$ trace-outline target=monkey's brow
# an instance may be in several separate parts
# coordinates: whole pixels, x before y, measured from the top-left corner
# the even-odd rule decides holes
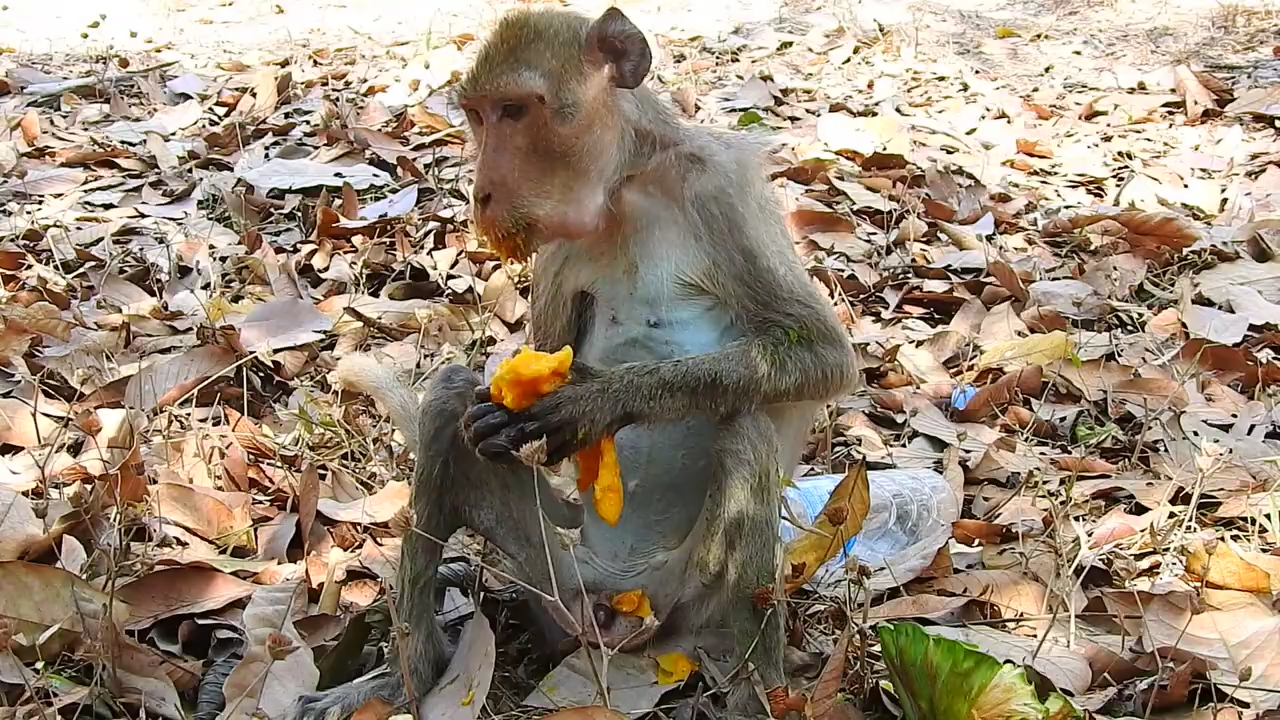
[[[463,93],[458,96],[460,100],[482,96],[529,96],[537,94],[549,95],[550,84],[545,76],[529,66],[519,66],[502,71],[494,72],[486,77],[483,82],[464,83]]]

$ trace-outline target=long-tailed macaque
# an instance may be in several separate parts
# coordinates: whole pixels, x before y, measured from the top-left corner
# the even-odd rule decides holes
[[[732,628],[737,672],[726,699],[731,715],[768,715],[752,688],[752,670],[766,690],[783,684],[784,617],[776,606],[781,558],[778,526],[782,481],[797,463],[818,407],[850,387],[855,369],[850,344],[831,307],[807,276],[796,254],[753,144],[732,133],[684,124],[644,83],[652,61],[647,40],[623,13],[613,7],[595,20],[562,10],[516,11],[500,20],[457,89],[476,150],[472,218],[476,231],[504,256],[525,259],[534,254],[530,335],[536,350],[575,349],[569,382],[521,413],[492,403],[477,374],[458,364],[438,371],[415,417],[408,414],[417,401],[402,387],[348,362],[346,383],[380,398],[417,449],[412,501],[416,531],[406,534],[394,601],[407,636],[383,673],[302,699],[296,716],[310,720],[347,715],[372,696],[398,701],[426,696],[445,666],[448,650],[434,619],[436,570],[443,550],[437,543],[465,525],[491,541],[524,573],[520,579],[548,594],[556,587],[568,613],[547,602],[548,615],[586,642],[630,649],[653,638],[652,624],[612,612],[609,601],[615,592],[641,588],[651,601],[659,632],[707,627]],[[543,476],[514,457],[525,444],[545,438],[547,468],[607,435],[614,437],[626,494],[621,519],[612,528],[583,505],[557,499]],[[550,526],[581,527],[580,543],[569,552]]]

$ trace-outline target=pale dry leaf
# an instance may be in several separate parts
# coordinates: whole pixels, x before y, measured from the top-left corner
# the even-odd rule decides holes
[[[442,720],[475,720],[479,715],[489,691],[496,658],[495,637],[487,619],[482,613],[476,612],[464,626],[456,650],[447,668],[432,690],[421,700],[418,717]]]
[[[276,189],[281,190],[295,190],[320,186],[339,188],[346,182],[358,191],[372,186],[389,184],[392,180],[387,173],[367,164],[360,164],[348,166],[321,163],[311,160],[274,158],[258,167],[237,173],[238,177],[261,191]]]
[[[1084,693],[1092,685],[1093,674],[1087,658],[1049,640],[1042,644],[1038,638],[1011,634],[990,628],[978,626],[964,627],[925,627],[926,632],[974,645],[979,649],[997,659],[1031,666],[1060,689],[1067,690],[1077,695]]]
[[[1250,323],[1260,325],[1267,324],[1280,327],[1280,305],[1269,301],[1253,288],[1246,286],[1229,286],[1223,290],[1231,309],[1242,316],[1247,317]]]
[[[337,521],[367,524],[377,524],[389,522],[402,508],[407,506],[410,499],[410,485],[400,481],[392,481],[372,495],[347,502],[341,502],[328,498],[318,498],[317,507],[320,514]]]
[[[306,583],[299,581],[258,587],[242,614],[247,646],[243,659],[229,675],[223,688],[226,704],[218,720],[248,720],[258,713],[274,718],[283,717],[301,695],[316,690],[320,677],[311,649],[294,626],[294,619],[306,612]]]
[[[1247,288],[1256,292],[1267,301],[1280,304],[1280,258],[1264,263],[1260,263],[1248,258],[1220,264],[1199,273],[1195,278],[1198,292],[1215,303],[1222,305],[1229,304],[1233,288]]]
[[[1232,313],[1200,305],[1186,304],[1181,309],[1182,320],[1191,336],[1207,339],[1225,345],[1234,345],[1242,341],[1249,328],[1251,318],[1247,315]]]
[[[103,135],[113,140],[126,143],[137,144],[145,143],[147,133],[155,133],[166,137],[199,121],[203,111],[201,104],[197,99],[190,99],[179,105],[165,107],[155,113],[152,118],[144,121],[118,121],[102,129]]]
[[[7,188],[14,192],[33,196],[61,194],[75,189],[86,182],[89,176],[85,173],[72,168],[62,167],[41,167],[29,170],[23,177],[8,179]]]
[[[544,716],[542,720],[629,720],[629,716],[602,706],[590,706],[561,710]]]
[[[51,418],[37,412],[22,399],[11,398],[0,398],[0,443],[26,448],[35,447],[50,442],[59,431],[59,424]]]
[[[130,615],[126,603],[112,599],[83,580],[61,568],[18,561],[0,562],[0,608],[0,619],[9,621],[12,638],[10,648],[21,660],[30,661],[38,655],[47,660],[55,657],[87,630],[85,623],[88,618],[101,617],[103,608],[111,607],[111,616],[117,625],[122,625]]]
[[[1122,622],[1127,632],[1142,638],[1144,647],[1152,651],[1175,649],[1181,653],[1188,653],[1211,663],[1209,674],[1221,689],[1238,699],[1248,702],[1254,710],[1273,710],[1280,706],[1280,616],[1265,602],[1253,594],[1224,590],[1206,590],[1205,599],[1212,608],[1199,612],[1199,602],[1187,593],[1169,593],[1161,595],[1119,590],[1107,590],[1102,593],[1108,610]]]
[[[1109,310],[1109,305],[1093,286],[1081,280],[1063,279],[1061,280],[1044,280],[1032,283],[1028,288],[1031,305],[1055,310],[1065,317],[1094,319],[1105,315]]]
[[[174,403],[193,390],[202,382],[216,376],[235,365],[237,355],[231,350],[221,346],[207,345],[191,349],[183,353],[159,359],[145,367],[130,379],[125,389],[124,402],[127,406],[143,410],[151,410],[157,407]]]
[[[44,526],[33,510],[29,499],[8,487],[0,484],[0,561],[14,560],[19,558],[28,547],[44,535]]]
[[[240,340],[243,347],[251,352],[268,349],[276,351],[322,340],[335,323],[308,301],[299,299],[279,299],[255,306],[247,315],[240,326]]]
[[[933,355],[919,345],[913,344],[905,344],[898,347],[896,356],[898,361],[908,373],[920,383],[938,383],[950,386],[952,382],[950,372]]]
[[[257,586],[231,575],[212,569],[194,566],[160,570],[150,573],[117,588],[117,597],[129,604],[131,611],[130,619],[124,630],[137,630],[146,628],[158,621],[179,614],[198,614],[218,609],[252,594]]]
[[[205,539],[226,546],[236,546],[252,548],[254,544],[251,515],[252,497],[245,493],[218,491],[210,488],[173,482],[159,482],[151,488],[151,499],[156,515],[187,529]]]
[[[481,297],[481,308],[485,310],[491,309],[496,316],[505,323],[514,324],[524,317],[528,310],[528,302],[522,297],[515,284],[509,276],[505,268],[500,267],[492,273],[486,282]]]

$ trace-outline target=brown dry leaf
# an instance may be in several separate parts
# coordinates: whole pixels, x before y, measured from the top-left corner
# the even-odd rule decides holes
[[[29,499],[4,485],[0,485],[0,561],[17,560],[31,544],[44,536],[44,526],[33,510]]]
[[[870,609],[867,617],[870,622],[899,619],[916,618],[934,620],[942,620],[958,614],[959,610],[971,602],[972,598],[960,596],[951,596],[947,597],[927,594],[915,594],[891,599]]]
[[[1000,544],[1004,535],[1008,532],[1008,528],[1001,524],[973,519],[958,519],[952,525],[953,539],[962,544],[972,546],[981,544],[988,545]]]
[[[1020,138],[1016,140],[1016,147],[1018,152],[1024,155],[1041,158],[1052,158],[1054,155],[1052,150],[1040,141]]]
[[[50,442],[59,431],[58,423],[45,415],[35,412],[33,408],[21,399],[9,397],[0,399],[0,443],[27,448],[34,447]]]
[[[1182,95],[1187,116],[1190,121],[1199,121],[1207,109],[1216,109],[1215,96],[1201,82],[1193,71],[1187,65],[1177,65],[1174,70],[1177,91]]]
[[[87,618],[102,617],[101,609],[111,607],[110,616],[117,626],[123,625],[129,616],[129,608],[125,603],[112,599],[83,580],[60,568],[18,561],[0,562],[0,604],[0,620],[8,620],[11,637],[10,648],[21,660],[32,661],[37,656],[47,659],[55,658],[85,631],[95,629],[85,625]],[[57,627],[56,631],[46,634],[50,629]],[[38,653],[34,645],[40,643]]]
[[[294,620],[304,614],[307,608],[307,591],[305,582],[288,582],[257,588],[242,614],[247,643],[244,657],[227,678],[223,691],[227,703],[218,720],[249,720],[259,711],[269,717],[282,717],[301,695],[315,690],[320,678],[311,650],[294,626]]]
[[[810,694],[808,716],[814,720],[831,720],[833,707],[840,701],[839,695],[842,689],[851,633],[846,629],[836,644],[829,659],[820,674]]]
[[[252,497],[245,493],[216,491],[210,488],[173,482],[160,482],[151,488],[152,504],[156,515],[187,529],[205,539],[229,547],[241,547],[252,550],[255,544],[251,516]]]
[[[1157,651],[1172,649],[1201,658],[1211,663],[1209,674],[1223,691],[1259,710],[1273,710],[1280,706],[1280,618],[1268,604],[1252,594],[1225,590],[1205,590],[1205,601],[1210,607],[1199,613],[1197,599],[1186,593],[1170,593],[1162,595],[1119,590],[1103,591],[1103,598],[1110,612],[1121,620],[1127,632],[1142,638],[1145,649]]]
[[[1046,611],[1047,589],[1039,582],[1013,570],[976,570],[943,578],[934,579],[919,584],[916,589],[927,592],[942,592],[985,601],[997,609],[1004,618],[1040,615]]]
[[[165,358],[160,358],[133,376],[126,387],[124,397],[125,405],[142,410],[150,410],[175,403],[201,383],[231,368],[236,362],[235,353],[225,347],[209,345],[191,349],[181,354]],[[182,394],[174,397],[176,389]]]
[[[831,494],[810,528],[797,528],[797,535],[787,543],[784,552],[785,583],[787,592],[791,592],[809,580],[822,565],[838,555],[848,540],[860,532],[870,506],[870,495],[865,462],[859,461],[851,466]]]
[[[388,522],[403,508],[407,506],[411,496],[410,487],[406,482],[392,481],[372,495],[348,502],[341,502],[328,498],[318,498],[317,507],[320,514],[337,521],[365,524],[379,524]]]
[[[130,622],[123,628],[127,630],[143,629],[164,618],[179,614],[198,614],[217,609],[252,594],[257,586],[231,575],[211,569],[193,566],[161,570],[151,573],[117,588],[116,595],[131,607]]]
[[[1193,579],[1204,582],[1211,587],[1255,593],[1270,593],[1273,581],[1269,573],[1261,568],[1245,560],[1235,553],[1227,543],[1212,539],[1207,543],[1199,538],[1188,543],[1186,558],[1186,571]]]

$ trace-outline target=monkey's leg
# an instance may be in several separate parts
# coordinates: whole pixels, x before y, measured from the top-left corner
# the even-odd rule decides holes
[[[694,622],[732,628],[734,635],[733,667],[749,661],[767,691],[786,682],[783,667],[785,628],[782,608],[755,601],[759,590],[776,584],[781,558],[779,523],[781,492],[777,431],[766,415],[756,413],[740,417],[724,426],[715,450],[715,472],[706,502],[706,532],[696,564],[706,595],[693,611],[703,616]],[[768,717],[768,711],[760,703],[744,666],[732,682],[727,700],[728,710],[733,716]]]
[[[537,475],[535,496],[534,470],[521,465],[500,465],[479,458],[464,438],[460,421],[474,400],[474,389],[481,379],[464,366],[452,365],[440,369],[419,409],[417,454],[412,489],[415,528],[405,533],[394,600],[398,623],[406,634],[396,636],[397,644],[386,668],[354,682],[300,698],[294,710],[295,720],[334,720],[347,717],[375,696],[399,706],[411,698],[419,702],[431,689],[449,659],[445,636],[436,622],[436,580],[443,549],[440,544],[465,525],[492,542],[511,559],[511,567],[522,572],[518,579],[544,592],[551,592],[551,575],[538,514],[539,499],[549,521],[568,528],[581,523],[581,506],[570,506],[556,499],[543,475]],[[553,564],[563,569],[563,552],[553,539],[549,546]],[[412,685],[412,694],[405,693],[405,673]]]

